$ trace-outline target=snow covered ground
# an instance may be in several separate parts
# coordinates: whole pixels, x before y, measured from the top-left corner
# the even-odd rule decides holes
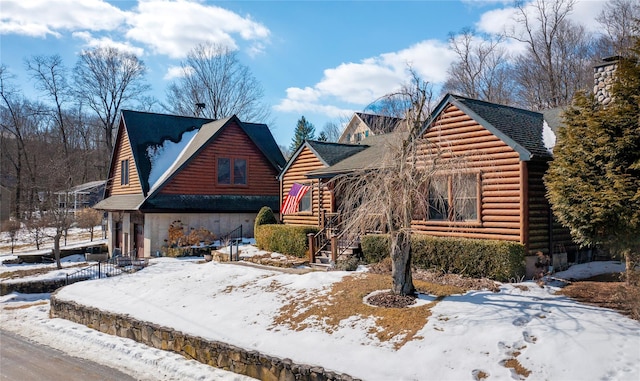
[[[417,338],[396,350],[391,342],[382,342],[370,333],[376,322],[354,316],[342,322],[339,328],[330,334],[316,324],[301,331],[275,324],[274,319],[283,305],[295,295],[315,293],[321,295],[351,272],[316,272],[293,274],[233,264],[203,263],[200,258],[184,259],[159,258],[151,260],[154,265],[132,275],[77,283],[59,291],[58,298],[75,301],[174,328],[188,333],[308,364],[315,364],[367,380],[470,380],[485,374],[488,380],[510,380],[523,378],[505,366],[505,360],[514,359],[531,372],[527,380],[640,380],[640,323],[610,310],[585,305],[556,294],[557,288],[546,286],[542,288],[531,282],[501,285],[501,292],[478,291],[449,296],[432,307],[428,322],[418,333]],[[124,339],[109,336],[61,319],[47,319],[48,310],[47,295],[38,296],[35,300],[24,301],[25,295],[11,294],[0,299],[2,327],[81,357],[92,356],[100,362],[110,362],[141,379],[243,379],[239,375],[204,373],[221,371]],[[616,262],[597,262],[574,266],[556,277],[579,279],[607,272],[623,270],[623,265]],[[254,254],[260,252],[247,245],[244,252]]]

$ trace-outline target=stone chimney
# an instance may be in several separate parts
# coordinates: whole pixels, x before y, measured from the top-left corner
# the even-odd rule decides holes
[[[618,66],[619,56],[611,56],[603,59],[604,63],[594,66],[594,94],[597,101],[604,105],[608,105],[613,99],[611,92],[611,90],[613,83],[615,72]]]

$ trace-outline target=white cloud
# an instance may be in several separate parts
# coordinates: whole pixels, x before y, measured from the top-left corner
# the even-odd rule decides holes
[[[45,37],[49,35],[60,37],[62,31],[70,31],[89,30],[94,31],[113,30],[124,23],[127,17],[127,13],[101,0],[86,0],[82,1],[72,0],[2,0],[2,16],[0,20],[0,34],[17,34],[35,37]]]
[[[165,74],[163,78],[165,80],[172,80],[176,78],[180,78],[192,73],[193,72],[193,68],[189,66],[184,67],[180,66],[170,66]]]
[[[199,43],[214,42],[228,47],[235,50],[238,46],[233,36],[237,34],[241,39],[255,43],[250,47],[250,52],[255,54],[263,49],[263,44],[268,42],[270,31],[263,25],[254,21],[249,17],[242,17],[235,13],[219,7],[206,5],[194,1],[184,0],[171,1],[157,0],[141,0],[135,9],[130,20],[131,29],[127,31],[126,36],[131,39],[149,45],[154,53],[167,55],[173,58],[180,58],[185,57],[189,50]]]
[[[506,6],[503,8],[493,9],[482,14],[479,21],[475,24],[478,30],[490,34],[499,34],[507,30],[513,30],[518,31],[518,25],[515,18],[518,14],[518,9],[512,6]],[[584,25],[588,31],[595,32],[599,30],[599,25],[595,19],[607,2],[603,0],[577,0],[573,7],[572,11],[569,15],[569,19],[577,23]],[[536,1],[532,1],[525,2],[524,6],[525,12],[535,21]]]
[[[123,51],[131,53],[139,57],[144,54],[144,49],[134,46],[127,42],[119,42],[115,41],[108,37],[103,37],[95,38],[91,33],[87,32],[74,32],[71,36],[81,39],[85,41],[85,45],[90,48],[107,47],[113,47]]]
[[[384,53],[378,56],[365,59],[358,63],[344,63],[334,68],[325,69],[323,79],[312,87],[287,89],[287,96],[276,106],[276,110],[300,113],[309,112],[322,112],[331,117],[343,116],[351,111],[344,108],[323,105],[335,103],[344,103],[353,105],[355,109],[361,109],[384,95],[397,90],[410,79],[409,66],[424,80],[434,83],[442,83],[446,78],[446,72],[454,57],[447,44],[436,40],[427,40],[397,52]]]

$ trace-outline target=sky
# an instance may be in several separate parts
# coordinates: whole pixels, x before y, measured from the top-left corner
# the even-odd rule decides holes
[[[164,103],[166,91],[189,50],[199,43],[214,42],[236,51],[240,60],[263,86],[265,103],[270,107],[271,117],[268,123],[278,143],[285,146],[290,144],[297,121],[303,116],[315,126],[317,134],[328,123],[345,124],[355,111],[361,111],[378,98],[397,89],[409,80],[408,67],[412,67],[421,78],[432,83],[437,94],[455,57],[446,43],[450,35],[459,33],[463,28],[471,28],[488,36],[500,32],[513,23],[513,3],[505,0],[417,1],[227,1],[181,0],[0,0],[0,61],[15,76],[14,81],[28,96],[38,96],[24,69],[24,59],[36,55],[60,55],[68,68],[74,67],[80,51],[104,45],[115,46],[137,54],[148,68],[147,79],[152,88],[151,94]],[[595,18],[606,2],[602,0],[577,0],[571,18],[584,24],[589,32],[598,30]],[[522,45],[508,41],[508,49],[513,52],[521,51]]]
[[[300,363],[316,365],[362,379],[377,381],[404,380],[471,380],[483,373],[491,380],[523,380],[504,365],[506,360],[514,359],[531,373],[527,380],[637,380],[640,375],[640,323],[611,310],[582,304],[558,294],[559,283],[551,280],[542,288],[532,281],[499,284],[499,292],[477,290],[448,296],[430,307],[431,314],[413,338],[399,348],[394,348],[394,340],[381,341],[373,333],[381,328],[371,316],[355,315],[341,320],[337,327],[328,325],[321,316],[307,318],[305,330],[275,322],[281,310],[290,300],[308,297],[322,298],[332,286],[348,276],[364,272],[325,271],[293,274],[270,269],[202,261],[202,257],[172,258],[150,258],[153,265],[133,274],[81,282],[59,289],[57,298],[129,316],[214,341],[222,342]],[[206,366],[166,351],[161,351],[124,338],[108,335],[60,318],[49,319],[49,294],[11,294],[0,297],[0,324],[2,328],[72,355],[116,368],[140,380],[245,380],[241,376]],[[553,277],[563,279],[584,279],[595,275],[623,271],[625,265],[618,260],[575,265]],[[251,243],[241,246],[241,257],[265,254]],[[38,265],[0,265],[0,273]],[[421,294],[416,305],[423,306],[435,300],[431,295]],[[64,276],[64,271],[51,266],[49,279]],[[13,256],[0,256],[0,262]]]

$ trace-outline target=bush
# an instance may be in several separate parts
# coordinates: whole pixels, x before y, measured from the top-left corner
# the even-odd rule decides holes
[[[412,235],[412,265],[417,268],[440,271],[444,273],[454,273],[476,278],[484,277],[500,281],[507,281],[513,278],[522,277],[525,273],[525,247],[519,243],[506,241],[440,237],[435,237],[424,235]],[[390,244],[388,235],[369,235],[362,238],[362,247],[364,256],[367,263],[375,263],[389,256]]]
[[[318,228],[311,226],[297,226],[274,224],[264,224],[256,227],[254,234],[256,242],[256,246],[260,249],[303,258],[307,255],[308,247],[308,242],[307,233],[318,233]]]
[[[352,256],[346,259],[338,260],[335,266],[336,270],[343,271],[353,271],[357,270],[359,263],[360,265],[360,260],[356,256]]]
[[[271,208],[266,206],[261,208],[256,217],[254,225],[254,231],[257,230],[258,226],[268,224],[277,224],[278,222]]]

